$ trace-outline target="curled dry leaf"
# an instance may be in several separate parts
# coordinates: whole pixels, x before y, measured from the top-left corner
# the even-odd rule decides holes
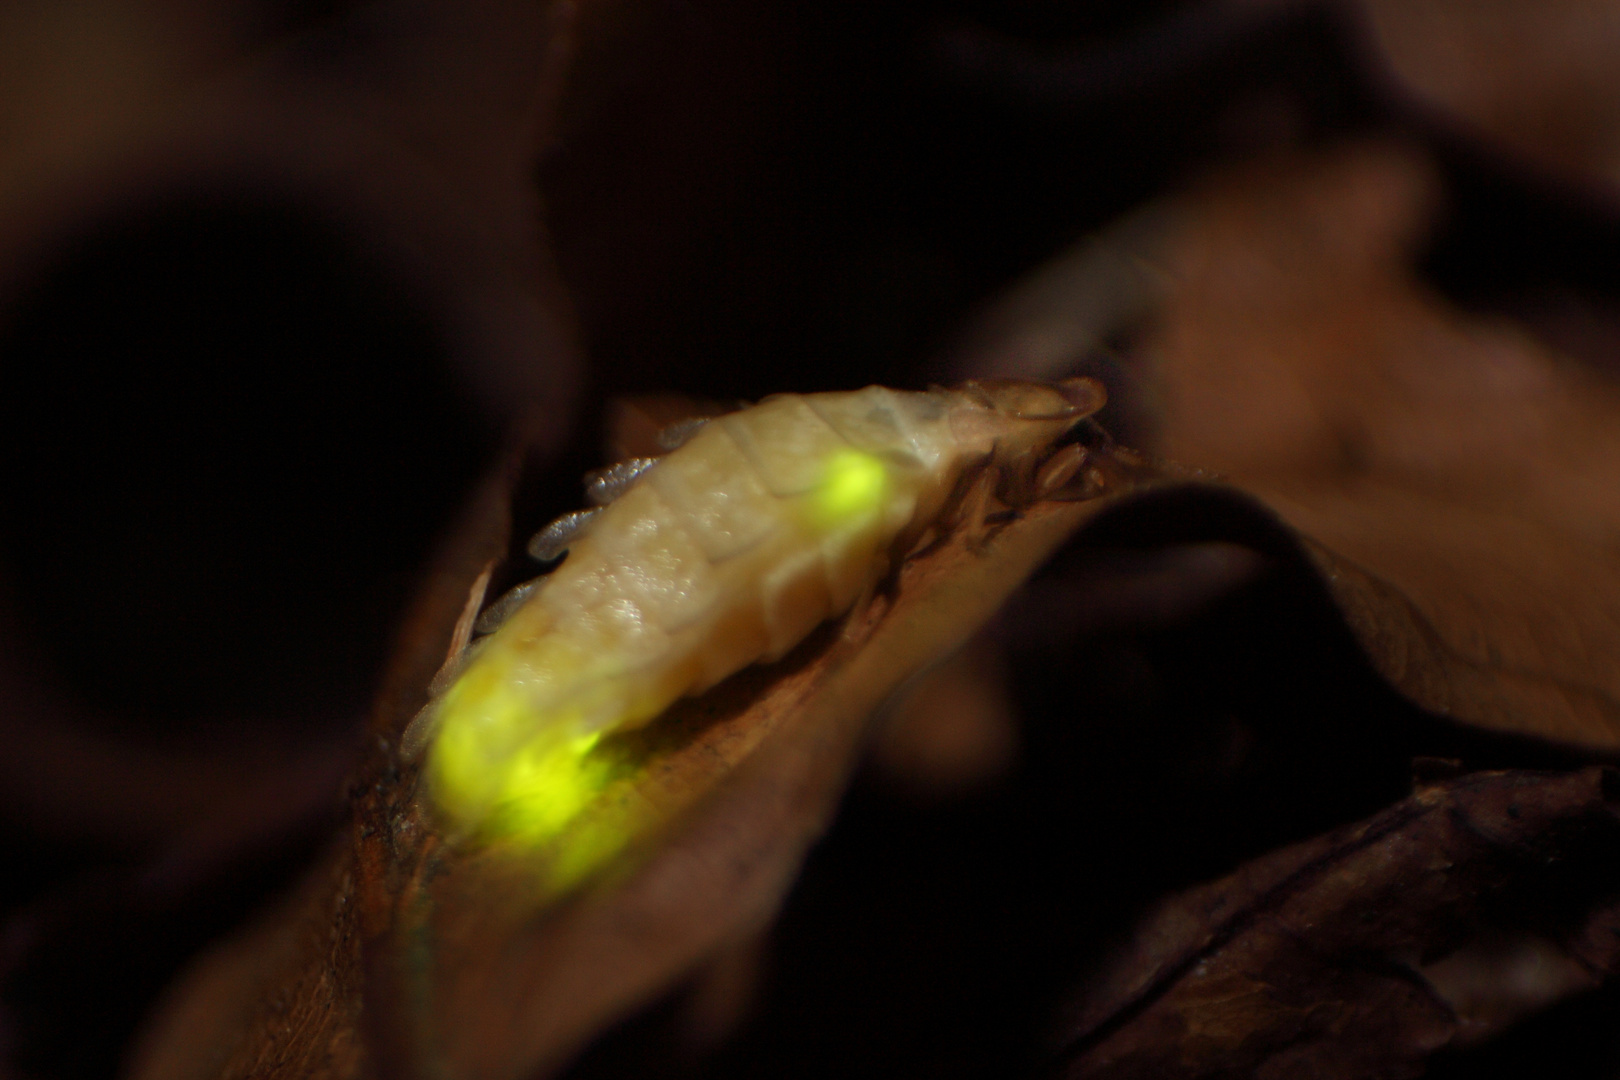
[[[1620,174],[1620,102],[1612,58],[1620,40],[1620,26],[1612,0],[1545,0],[1539,3],[1474,3],[1463,0],[1362,0],[1375,39],[1400,80],[1428,102],[1456,116],[1519,155],[1582,179],[1611,182]]]
[[[869,716],[902,682],[955,648],[1078,526],[1111,500],[1105,497],[1079,503],[1038,505],[1003,528],[965,527],[903,566],[893,588],[824,630],[779,664],[747,670],[700,698],[679,704],[650,729],[621,737],[628,773],[607,787],[579,827],[635,838],[616,870],[576,895],[541,892],[533,868],[497,849],[457,849],[429,840],[402,865],[411,878],[400,893],[391,955],[373,971],[389,1000],[418,1003],[396,1018],[392,1050],[418,1071],[438,1065],[456,1076],[521,1077],[553,1069],[601,1027],[659,991],[707,955],[758,930],[770,919],[808,847],[824,828],[861,747]],[[390,832],[428,833],[414,802],[400,806]],[[1127,488],[1134,467],[1103,459],[1115,492]]]
[[[1508,322],[1463,314],[1421,283],[1409,267],[1410,253],[1437,197],[1435,178],[1423,154],[1404,144],[1359,143],[1253,165],[1217,179],[1187,201],[1189,225],[1165,257],[1173,288],[1165,320],[1143,347],[1162,408],[1153,449],[1173,460],[1208,470],[1264,501],[1304,537],[1378,670],[1417,703],[1461,720],[1603,750],[1620,747],[1620,571],[1612,555],[1620,543],[1620,385],[1537,342]]]
[[[1019,717],[1010,690],[1006,657],[987,633],[976,636],[949,659],[922,675],[898,695],[880,724],[872,748],[873,764],[894,782],[918,798],[938,798],[956,795],[993,781],[1011,769],[1018,755]]]
[[[1620,815],[1613,772],[1591,768],[1569,773],[1480,772],[1425,788],[1369,820],[1257,859],[1228,877],[1172,898],[1150,917],[1077,1007],[1058,1071],[1066,1077],[1180,1077],[1305,1075],[1327,1079],[1419,1076],[1428,1057],[1443,1046],[1481,1039],[1568,993],[1597,985],[1620,962]]]
[[[1087,501],[1040,503],[1010,520],[970,521],[905,562],[888,587],[775,665],[748,669],[639,732],[617,737],[621,771],[579,817],[578,830],[611,830],[624,840],[624,854],[579,889],[550,886],[533,863],[497,846],[473,847],[447,842],[420,800],[416,771],[392,749],[460,629],[467,626],[504,533],[504,519],[487,495],[441,562],[406,633],[377,714],[383,747],[356,789],[354,844],[322,868],[301,901],[206,959],[178,990],[144,1050],[138,1076],[168,1075],[533,1077],[556,1069],[595,1034],[717,953],[746,942],[770,921],[803,856],[831,816],[875,710],[906,680],[956,649],[1056,547],[1107,504],[1153,479],[1132,457],[1101,450],[1095,456],[1103,493]],[[268,959],[291,940],[301,941],[288,963]]]

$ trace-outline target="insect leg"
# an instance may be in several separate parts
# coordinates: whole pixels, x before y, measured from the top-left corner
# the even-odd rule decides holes
[[[999,470],[990,454],[981,459],[970,463],[964,468],[940,512],[918,540],[927,541],[920,547],[913,547],[906,556],[913,557],[931,550],[965,527],[978,529],[996,505],[995,491],[999,483]]]
[[[488,635],[498,629],[519,608],[538,592],[547,579],[544,575],[515,586],[491,603],[478,617],[474,627],[474,633],[481,635]]]
[[[602,510],[598,508],[567,513],[558,518],[534,535],[527,544],[527,551],[531,558],[543,562],[553,561],[562,556],[573,542],[579,538],[592,520]]]
[[[453,630],[451,642],[445,660],[429,685],[429,701],[411,720],[402,735],[400,750],[402,759],[409,762],[421,756],[437,727],[437,699],[464,668],[477,648],[469,643],[475,628],[476,618],[496,565],[491,561],[484,568],[471,587],[461,614]]]
[[[632,458],[598,470],[588,473],[585,478],[587,500],[594,506],[599,507],[607,505],[615,500],[642,475],[657,462],[657,458]]]
[[[488,639],[484,638],[469,644],[441,667],[428,687],[429,699],[406,726],[400,740],[400,759],[408,764],[419,759],[437,734],[440,724],[440,706],[443,695],[477,657]]]
[[[1051,498],[1067,487],[1079,474],[1087,462],[1088,452],[1084,446],[1077,444],[1069,444],[1062,447],[1040,466],[1035,475],[1033,495],[1036,501]]]
[[[659,431],[656,437],[658,445],[666,450],[672,451],[680,448],[708,423],[709,417],[690,417],[670,424]]]

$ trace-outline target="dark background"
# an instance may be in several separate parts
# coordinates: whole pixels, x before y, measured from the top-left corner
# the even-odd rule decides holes
[[[498,447],[509,418],[488,404],[507,369],[466,323],[457,283],[484,272],[442,249],[423,274],[345,200],[178,167],[133,198],[102,198],[7,264],[0,327],[0,678],[13,794],[0,797],[2,1050],[19,1076],[93,1077],[113,1072],[140,1020],[179,965],[292,879],[340,820],[344,771],[414,576]],[[1421,262],[1430,280],[1462,303],[1505,311],[1598,364],[1610,351],[1620,216],[1602,191],[1527,163],[1400,90],[1351,9],[1315,4],[1235,7],[1187,2],[820,3],[665,2],[592,13],[559,119],[522,181],[538,194],[583,351],[535,342],[539,381],[585,387],[537,406],[556,436],[525,472],[519,533],[578,503],[577,475],[597,462],[601,403],[615,395],[673,390],[720,401],[879,382],[914,387],[936,377],[964,321],[1009,282],[1114,217],[1229,160],[1367,131],[1398,130],[1430,147],[1446,176],[1449,203]],[[1287,536],[1258,507],[1233,499],[1189,497],[1124,513],[1065,554],[1032,589],[1050,594],[1099,574],[1137,575],[1178,545],[1228,540],[1260,552],[1262,570],[1244,587],[1168,621],[1101,628],[1007,613],[999,628],[1025,724],[1022,764],[996,784],[951,802],[921,803],[865,775],[791,901],[769,951],[758,1009],[724,1050],[701,1055],[681,1042],[679,994],[602,1038],[572,1076],[988,1076],[1040,1069],[1056,1007],[1148,902],[1276,846],[1373,812],[1406,793],[1414,754],[1525,766],[1560,763],[1556,753],[1462,733],[1404,704],[1373,675]],[[281,87],[367,79],[391,45],[389,4],[246,7],[223,19],[226,57],[290,56]],[[1454,1055],[1436,1075],[1516,1075],[1554,1047],[1563,1076],[1609,1076],[1617,1065],[1609,995],[1567,1005],[1484,1051]],[[255,791],[259,813],[223,814],[206,796],[169,810],[174,787]]]

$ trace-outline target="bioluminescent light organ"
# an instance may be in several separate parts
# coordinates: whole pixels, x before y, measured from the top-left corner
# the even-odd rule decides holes
[[[949,527],[968,476],[989,477],[1008,506],[1047,497],[1071,484],[1087,453],[1066,435],[1104,403],[1102,388],[1090,379],[1057,384],[974,382],[958,388],[908,392],[873,387],[851,392],[777,396],[696,427],[678,448],[656,460],[628,462],[597,475],[592,496],[607,505],[561,519],[537,536],[530,550],[545,558],[568,553],[552,573],[493,606],[485,622],[501,622],[421,721],[432,725],[426,772],[433,801],[451,826],[469,834],[542,843],[562,831],[600,789],[606,773],[592,752],[604,735],[647,724],[683,696],[700,693],[748,665],[781,658],[825,620],[847,611],[930,531]]]

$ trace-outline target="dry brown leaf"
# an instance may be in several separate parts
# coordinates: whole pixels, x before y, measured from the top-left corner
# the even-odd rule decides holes
[[[429,842],[399,904],[396,966],[382,974],[404,984],[385,998],[420,1005],[397,1022],[407,1041],[399,1057],[425,1072],[441,1061],[454,1076],[522,1077],[553,1069],[600,1027],[648,998],[714,950],[768,923],[809,845],[825,827],[861,746],[870,714],[907,678],[952,650],[1078,526],[1111,500],[1039,506],[985,541],[966,531],[902,568],[893,596],[882,596],[773,667],[752,669],[700,699],[677,706],[642,738],[644,762],[624,789],[605,792],[603,814],[644,841],[619,872],[553,908],[536,893],[531,869],[515,866],[505,852],[454,851]],[[393,831],[417,821],[414,803]]]
[[[1620,742],[1620,427],[1620,386],[1547,348],[1509,323],[1461,313],[1419,282],[1406,263],[1437,195],[1424,155],[1404,144],[1368,142],[1269,161],[1224,174],[1191,199],[1190,225],[1166,258],[1174,292],[1164,323],[1145,346],[1163,407],[1156,449],[1173,460],[1203,468],[1262,499],[1305,537],[1378,669],[1419,704],[1469,722],[1612,751]]]
[[[1620,10],[1613,0],[1542,0],[1536,3],[1469,0],[1363,0],[1377,42],[1401,81],[1426,101],[1455,116],[1513,152],[1571,175],[1609,183],[1620,176],[1620,80],[1613,59],[1620,44]]]
[[[1011,677],[1003,650],[987,633],[974,637],[958,652],[899,692],[879,727],[871,752],[873,763],[901,787],[921,799],[953,796],[993,781],[1011,769],[1018,755],[1019,717],[1009,684]]]
[[[1419,1076],[1428,1057],[1443,1046],[1480,1039],[1563,996],[1598,984],[1620,958],[1620,912],[1614,905],[1620,841],[1612,773],[1596,768],[1570,773],[1495,772],[1474,774],[1427,788],[1367,821],[1260,858],[1229,877],[1175,897],[1152,916],[1078,1004],[1060,1070],[1067,1077],[1307,1076],[1352,1079]]]
[[[1086,502],[1041,504],[991,531],[965,528],[905,564],[893,585],[840,624],[830,625],[778,665],[750,669],[624,740],[634,774],[608,787],[584,817],[630,836],[625,856],[578,891],[549,891],[533,866],[499,849],[458,848],[440,838],[419,798],[415,769],[398,761],[393,742],[417,708],[499,543],[498,498],[486,494],[439,566],[407,630],[377,713],[384,747],[358,784],[353,849],[338,851],[307,885],[305,898],[204,958],[175,992],[144,1046],[135,1076],[402,1076],[531,1077],[557,1068],[590,1037],[718,952],[744,944],[771,919],[806,850],[826,825],[865,739],[868,719],[899,684],[956,648],[1071,533],[1117,497],[1152,478],[1140,466],[1104,455],[1105,495]],[[273,956],[294,940],[302,943],[280,963]]]

